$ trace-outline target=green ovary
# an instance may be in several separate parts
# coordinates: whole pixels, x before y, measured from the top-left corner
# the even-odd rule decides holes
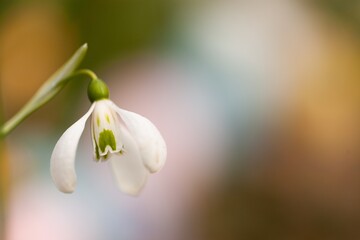
[[[113,150],[116,150],[116,141],[113,132],[110,130],[106,130],[106,129],[102,131],[99,136],[99,147],[102,153],[103,152],[104,152],[106,148],[106,146],[111,146],[109,147]]]

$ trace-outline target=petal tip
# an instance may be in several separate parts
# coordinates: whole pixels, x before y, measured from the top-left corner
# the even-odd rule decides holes
[[[145,176],[141,183],[140,182],[124,181],[124,178],[122,181],[119,179],[116,180],[116,184],[119,190],[124,193],[133,197],[138,197],[142,191],[147,181],[147,175],[145,172]]]
[[[66,194],[72,193],[75,191],[76,187],[76,181],[77,183],[76,177],[75,175],[71,176],[66,176],[68,177],[57,175],[55,171],[54,173],[52,170],[52,179],[54,183],[58,190],[64,193],[68,193]]]
[[[167,150],[165,142],[162,139],[160,146],[156,147],[154,153],[149,155],[150,157],[145,158],[145,159],[144,163],[149,172],[153,174],[154,173],[159,172],[164,166],[166,161],[167,155]]]
[[[119,189],[124,193],[130,196],[134,197],[138,197],[140,194],[143,188],[143,186],[139,187],[141,188],[125,187],[120,187],[119,185]]]
[[[66,194],[70,194],[74,192],[75,190],[75,186],[71,186],[73,187],[64,187],[66,188],[62,187],[60,187],[62,188],[58,187],[59,191],[60,191]]]

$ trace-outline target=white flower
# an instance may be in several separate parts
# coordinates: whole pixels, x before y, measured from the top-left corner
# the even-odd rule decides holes
[[[65,193],[70,193],[74,191],[76,186],[75,157],[78,143],[84,129],[87,120],[91,115],[91,133],[93,141],[94,157],[95,161],[108,161],[112,168],[117,183],[120,189],[124,192],[133,195],[137,195],[146,182],[148,174],[157,172],[162,168],[166,160],[167,151],[165,142],[156,127],[147,119],[135,113],[119,108],[111,101],[107,99],[94,101],[87,113],[70,127],[65,132],[58,141],[53,151],[51,158],[51,167],[50,167],[52,179],[59,190]]]

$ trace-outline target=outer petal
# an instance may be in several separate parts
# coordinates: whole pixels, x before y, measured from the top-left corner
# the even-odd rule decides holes
[[[166,160],[167,151],[166,144],[163,138],[157,128],[146,118],[138,114],[122,109],[118,107],[113,103],[112,103],[115,110],[120,116],[125,123],[127,128],[129,129],[130,133],[135,140],[138,146],[144,163],[148,170],[152,173],[159,171],[163,166]]]
[[[59,190],[65,193],[72,193],[75,189],[76,184],[75,161],[76,150],[78,145],[79,140],[84,129],[86,121],[92,113],[94,108],[94,104],[93,103],[88,112],[70,127],[65,131],[56,144],[51,157],[50,168],[52,178],[55,184]]]
[[[122,132],[124,144],[124,150],[120,153],[115,153],[111,155],[110,162],[117,184],[121,191],[131,195],[137,195],[146,183],[148,172],[143,163],[141,157],[139,150],[135,141],[126,129],[122,128]]]

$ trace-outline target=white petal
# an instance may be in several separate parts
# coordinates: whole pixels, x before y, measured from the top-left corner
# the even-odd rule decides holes
[[[163,166],[166,160],[167,151],[166,144],[163,138],[157,128],[146,118],[140,115],[133,112],[127,111],[118,107],[112,102],[114,108],[118,113],[125,123],[130,133],[137,143],[144,163],[148,170],[152,173],[159,171]]]
[[[70,127],[65,131],[56,144],[51,156],[50,169],[52,178],[55,184],[59,190],[65,193],[70,193],[74,191],[76,184],[75,161],[75,157],[78,144],[80,138],[85,126],[86,120],[88,119],[94,108],[94,104],[93,103],[88,112]]]
[[[122,131],[124,143],[124,149],[121,154],[119,153],[112,154],[110,159],[109,159],[117,184],[121,191],[131,195],[137,195],[145,184],[148,176],[148,171],[143,164],[139,150],[136,143],[129,133],[126,129],[122,128]]]
[[[96,102],[93,113],[91,119],[91,127],[93,139],[94,148],[98,149],[99,156],[102,157],[107,156],[108,152],[112,153],[119,152],[122,148],[122,141],[120,132],[120,127],[121,123],[118,116],[117,112],[113,109],[111,100],[104,99]],[[115,138],[115,142],[114,146],[107,145],[102,147],[105,149],[101,149],[100,136],[103,131],[111,131]]]

